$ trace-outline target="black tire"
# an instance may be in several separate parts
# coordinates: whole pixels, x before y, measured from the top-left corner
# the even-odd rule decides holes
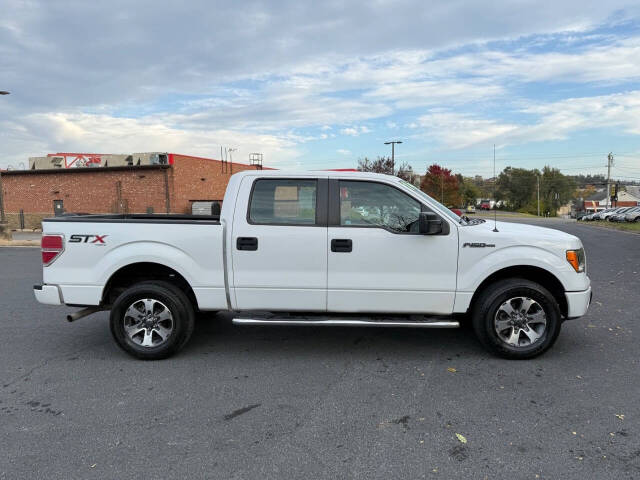
[[[157,360],[167,358],[183,348],[193,333],[195,317],[193,306],[184,292],[177,287],[167,282],[159,281],[145,281],[133,285],[118,296],[113,305],[110,316],[110,327],[112,335],[119,347],[134,357],[145,360]],[[156,345],[143,346],[136,341],[128,335],[125,326],[125,315],[128,309],[135,304],[146,299],[149,299],[163,306],[169,311],[171,318],[171,333]],[[162,337],[152,333],[154,340],[159,341]]]
[[[530,359],[542,354],[554,344],[560,332],[562,320],[560,309],[558,303],[550,292],[542,286],[534,282],[520,278],[511,278],[498,281],[486,287],[478,297],[473,308],[473,326],[477,337],[482,345],[492,354],[509,359]],[[500,337],[495,327],[498,311],[507,301],[517,297],[525,297],[534,300],[542,309],[546,317],[546,325],[542,334],[537,340],[528,345],[512,346]],[[528,340],[527,334],[523,336],[524,340]]]

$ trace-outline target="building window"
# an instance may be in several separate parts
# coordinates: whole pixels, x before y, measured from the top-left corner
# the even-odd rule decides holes
[[[254,184],[249,209],[249,222],[257,224],[304,225],[316,225],[316,204],[317,180],[293,179],[259,179]]]

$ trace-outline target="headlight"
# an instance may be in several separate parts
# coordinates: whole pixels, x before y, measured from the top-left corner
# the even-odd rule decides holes
[[[581,248],[577,250],[566,250],[566,259],[572,266],[577,273],[585,272],[585,267],[586,265],[584,248]]]

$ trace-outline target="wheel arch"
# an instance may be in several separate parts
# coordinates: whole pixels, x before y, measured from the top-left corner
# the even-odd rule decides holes
[[[520,265],[503,268],[494,272],[482,281],[474,293],[469,305],[469,310],[472,309],[481,293],[497,281],[509,278],[523,278],[538,283],[546,289],[552,294],[559,306],[563,316],[567,318],[568,310],[568,306],[564,287],[558,278],[552,273],[542,268],[528,265]]]
[[[101,298],[101,303],[105,305],[111,305],[122,291],[135,284],[143,281],[156,280],[160,280],[168,282],[176,286],[186,294],[195,309],[198,308],[197,298],[190,284],[179,272],[172,268],[162,264],[154,262],[136,262],[121,267],[111,274],[104,287]]]

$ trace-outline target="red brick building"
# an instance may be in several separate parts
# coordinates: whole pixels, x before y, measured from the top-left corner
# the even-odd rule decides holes
[[[233,172],[263,167],[176,154],[168,154],[168,163],[155,165],[119,166],[14,170],[2,172],[2,185],[4,196],[5,209],[10,228],[20,228],[22,216],[25,228],[39,228],[42,219],[62,212],[83,213],[191,213],[193,202],[222,202],[228,181]]]

